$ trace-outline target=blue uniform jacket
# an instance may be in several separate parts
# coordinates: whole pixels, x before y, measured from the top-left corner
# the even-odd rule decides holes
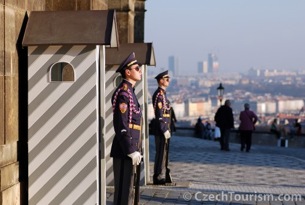
[[[115,132],[115,136],[113,140],[110,156],[117,158],[127,158],[127,155],[136,151],[139,151],[140,130],[141,122],[141,115],[142,117],[141,109],[131,84],[129,81],[123,80],[121,84],[117,88],[114,93],[112,97],[113,115],[113,124]]]
[[[155,126],[155,135],[160,135],[167,131],[170,131],[170,121],[171,123],[170,114],[170,103],[168,99],[167,100],[166,92],[165,90],[159,87],[158,88],[154,93],[152,98],[153,102],[155,117],[156,121]]]

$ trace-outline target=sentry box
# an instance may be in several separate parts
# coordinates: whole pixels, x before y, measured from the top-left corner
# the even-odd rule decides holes
[[[101,94],[100,87],[104,82],[100,80],[100,72],[105,72],[105,47],[117,47],[118,43],[115,11],[111,10],[103,11],[31,11],[22,44],[28,47],[28,201],[30,205],[43,204],[99,204],[101,200],[101,184],[106,184],[100,177],[100,162],[99,158],[100,138],[100,100],[104,98]]]

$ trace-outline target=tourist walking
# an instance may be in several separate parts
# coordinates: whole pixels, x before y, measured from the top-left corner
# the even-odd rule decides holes
[[[234,122],[233,111],[231,107],[231,102],[230,100],[226,100],[224,105],[221,106],[217,111],[214,119],[216,123],[216,126],[220,128],[221,136],[219,140],[220,144],[220,149],[223,151],[230,151],[229,146],[229,141],[231,129],[234,128]]]
[[[243,151],[249,152],[251,148],[252,140],[252,133],[255,129],[255,125],[258,120],[258,118],[256,114],[252,111],[250,109],[250,105],[247,103],[245,103],[244,106],[244,110],[240,112],[239,118],[240,122],[239,128],[240,136],[240,141],[241,145],[240,150]]]

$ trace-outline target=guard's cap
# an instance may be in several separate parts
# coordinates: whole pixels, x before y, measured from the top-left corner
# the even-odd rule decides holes
[[[158,80],[165,77],[169,77],[168,72],[168,70],[165,71],[160,73],[154,78]]]
[[[127,69],[125,68],[127,68],[133,65],[138,64],[140,66],[142,66],[142,64],[138,63],[135,57],[135,53],[133,51],[120,65],[116,71],[116,72],[120,72],[121,73]]]

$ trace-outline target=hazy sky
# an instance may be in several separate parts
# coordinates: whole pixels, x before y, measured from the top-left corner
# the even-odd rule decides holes
[[[218,58],[220,68],[220,72],[245,71],[252,67],[257,68],[261,68],[295,70],[305,69],[305,0],[191,0],[187,1],[177,0],[146,0],[145,26],[145,42],[153,42],[156,58],[157,68],[168,68],[168,57],[172,55],[179,59],[179,70],[190,73],[190,71],[196,73],[198,61],[206,61],[208,53],[214,53]]]

